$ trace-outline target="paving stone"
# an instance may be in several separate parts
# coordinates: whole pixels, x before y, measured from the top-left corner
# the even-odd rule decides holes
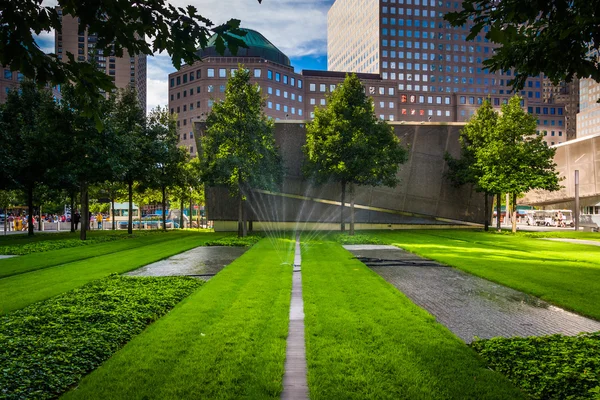
[[[476,337],[480,338],[548,335],[559,333],[567,335],[575,335],[579,333],[600,331],[600,322],[563,310],[535,297],[440,264],[427,259],[431,266],[407,265],[403,263],[425,259],[397,248],[393,250],[350,250],[354,256],[372,259],[382,259],[386,261],[386,266],[371,266],[369,267],[406,295],[416,304],[433,314],[437,320],[466,342],[470,343]]]
[[[588,240],[575,239],[561,238],[541,238],[544,240],[556,241],[577,244],[583,244],[595,246],[600,246],[600,241]]]

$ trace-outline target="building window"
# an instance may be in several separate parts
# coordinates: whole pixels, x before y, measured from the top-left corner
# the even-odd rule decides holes
[[[275,76],[275,80],[278,82],[282,81],[281,80],[281,74],[276,72]]]
[[[181,84],[181,77],[179,76],[177,77],[176,78],[176,84],[179,85]]]
[[[215,76],[215,70],[212,68],[208,68],[207,71],[207,77],[212,78]]]
[[[302,88],[303,86],[302,80],[298,79],[298,88]]]
[[[280,96],[281,94],[280,89],[276,89],[276,96]]]
[[[226,86],[224,85],[220,85],[220,92],[223,93],[225,92]]]
[[[209,93],[214,92],[214,86],[212,85],[208,85],[207,90]]]
[[[288,84],[288,77],[289,76],[285,75],[283,77],[283,82],[284,84]]]
[[[316,91],[316,85],[315,83],[311,83],[309,86],[309,91],[314,92]]]
[[[320,99],[320,105],[325,106],[326,104],[326,100],[324,99]]]
[[[226,69],[224,68],[220,68],[219,71],[219,77],[222,78],[226,78],[227,74],[226,73]]]
[[[324,84],[320,84],[320,92],[325,92],[326,90],[326,85]]]
[[[170,87],[174,87],[175,83],[175,82],[174,78],[171,78],[170,81]],[[5,72],[5,78],[7,78],[6,74],[6,69]],[[8,78],[9,80],[10,78],[10,77]]]
[[[201,71],[200,69],[196,71],[196,78],[199,79],[201,78]]]
[[[268,70],[268,76],[267,76],[269,80],[272,80],[273,78],[273,72],[270,70]]]
[[[261,76],[261,69],[254,69],[254,77],[256,78],[260,78]]]

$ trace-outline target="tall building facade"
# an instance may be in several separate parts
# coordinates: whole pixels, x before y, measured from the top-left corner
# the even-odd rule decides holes
[[[122,58],[112,55],[104,56],[101,51],[96,49],[97,35],[80,26],[78,18],[62,14],[62,10],[58,8],[58,13],[61,19],[61,31],[55,31],[55,52],[60,60],[68,60],[67,53],[72,53],[76,61],[87,61],[95,64],[98,70],[106,73],[113,81],[117,88],[124,88],[131,85],[136,88],[141,105],[146,110],[146,55],[129,56],[126,51]]]
[[[0,104],[6,103],[8,92],[19,87],[20,82],[23,78],[22,74],[17,71],[12,71],[7,67],[2,67],[2,75],[0,75]]]
[[[496,46],[485,38],[486,29],[471,41],[466,41],[470,26],[453,27],[443,18],[446,13],[462,9],[462,0],[449,1],[433,0],[337,0],[328,12],[328,50],[329,68],[341,71],[363,72],[364,65],[357,64],[357,60],[379,60],[373,71],[381,75],[381,80],[395,82],[397,91],[396,98],[398,104],[396,118],[402,120],[428,120],[454,122],[467,121],[488,96],[493,106],[499,107],[514,94],[509,83],[514,76],[511,71],[499,71],[492,73],[483,66],[483,62],[493,54]],[[567,140],[565,103],[544,104],[542,77],[531,77],[519,93],[523,100],[523,107],[538,118],[538,130],[550,145],[560,143]],[[362,35],[379,42],[375,45],[367,46],[360,42]],[[350,23],[344,26],[343,21],[362,21]],[[370,21],[363,21],[366,15]]]

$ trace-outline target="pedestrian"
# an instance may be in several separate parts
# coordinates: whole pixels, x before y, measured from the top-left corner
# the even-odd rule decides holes
[[[103,217],[101,213],[99,212],[96,217],[97,226],[98,230],[101,230],[102,228]]]
[[[8,227],[7,225],[8,231],[13,231],[14,229],[14,219],[15,219],[12,212],[8,218]]]
[[[81,216],[77,210],[73,217],[74,227],[75,231],[76,230],[78,229],[78,225],[80,221],[81,217]]]

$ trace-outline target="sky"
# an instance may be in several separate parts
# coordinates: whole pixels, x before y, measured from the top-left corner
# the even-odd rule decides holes
[[[327,69],[326,47],[327,27],[327,12],[335,0],[262,0],[262,5],[256,0],[166,0],[172,4],[178,6],[194,5],[200,14],[210,19],[216,26],[232,18],[241,19],[241,27],[253,29],[261,33],[289,58],[297,73],[305,69]],[[160,105],[165,107],[168,103],[168,74],[175,71],[170,58],[167,54],[156,54],[152,57],[148,57],[147,76],[147,110]],[[54,52],[54,32],[39,35],[37,42],[44,51]],[[44,6],[54,1],[43,1]]]

